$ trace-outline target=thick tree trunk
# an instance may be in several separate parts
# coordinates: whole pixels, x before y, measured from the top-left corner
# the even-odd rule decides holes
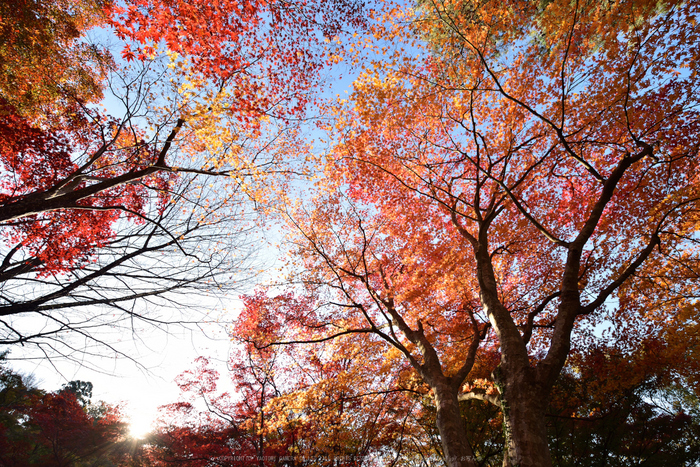
[[[505,446],[503,467],[551,467],[552,463],[548,445],[545,417],[546,402],[548,395],[534,384],[531,368],[523,369],[509,374],[500,366],[495,373],[496,382],[501,392],[502,410],[504,421]]]
[[[508,467],[552,467],[551,459],[549,451],[545,420],[546,401],[551,385],[543,385],[537,380],[535,370],[531,365],[526,343],[514,321],[510,311],[500,302],[497,282],[488,248],[487,233],[488,224],[483,224],[480,229],[479,242],[474,241],[481,300],[500,342],[501,362],[494,372],[494,381],[500,392],[501,407],[504,419],[505,448],[503,466]]]
[[[437,427],[439,431],[444,454],[448,467],[477,467],[476,459],[471,447],[466,438],[466,429],[461,414],[456,390],[448,384],[438,384],[433,387],[435,401],[437,409]]]

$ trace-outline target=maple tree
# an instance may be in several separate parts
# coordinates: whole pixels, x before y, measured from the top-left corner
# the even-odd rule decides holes
[[[355,345],[364,350],[375,349],[383,355],[384,366],[405,367],[405,358],[418,372],[418,376],[434,394],[437,426],[439,430],[444,455],[448,462],[476,462],[475,453],[466,438],[458,396],[468,374],[486,376],[490,370],[488,349],[480,362],[476,360],[479,342],[488,338],[488,327],[477,321],[476,313],[467,306],[469,297],[459,295],[455,298],[443,293],[446,272],[452,270],[446,262],[454,259],[453,255],[426,240],[426,244],[437,249],[430,263],[424,255],[407,264],[396,257],[401,253],[412,256],[423,252],[406,242],[397,242],[387,231],[388,221],[370,215],[369,211],[354,205],[341,194],[319,200],[316,209],[306,217],[299,213],[294,214],[295,228],[304,235],[296,240],[298,246],[297,255],[304,258],[305,270],[294,272],[293,281],[307,285],[309,295],[316,298],[301,315],[302,338],[278,340],[277,345],[321,343],[334,338],[356,334],[363,337]],[[420,314],[415,335],[404,318],[404,306]],[[454,377],[443,370],[438,352],[445,352]],[[401,295],[384,297],[379,293],[390,286],[394,291],[402,286]],[[436,308],[442,313],[429,315],[432,300],[438,301]],[[400,333],[408,333],[415,342],[404,343]],[[427,331],[430,338],[417,338]],[[402,275],[411,267],[412,275]],[[418,215],[425,215],[424,205]],[[409,206],[418,204],[413,199]],[[387,349],[382,340],[390,345]]]
[[[349,100],[339,102],[333,136],[336,146],[321,163],[326,176],[310,209],[287,210],[296,263],[304,269],[292,274],[294,284],[303,283],[318,317],[298,343],[323,341],[352,334],[364,336],[364,347],[380,341],[397,350],[396,360],[406,359],[432,391],[443,449],[450,466],[477,464],[457,401],[475,398],[492,402],[502,411],[506,447],[503,465],[551,466],[545,416],[551,393],[574,344],[583,346],[597,325],[612,317],[624,324],[630,346],[642,322],[663,326],[697,299],[698,127],[698,2],[552,2],[419,2],[417,9],[397,16],[383,37],[397,45],[395,54],[377,61],[356,82]]]
[[[129,357],[124,347],[115,345],[113,333],[118,330],[134,331],[145,338],[153,329],[168,332],[172,325],[200,332],[198,325],[211,319],[205,298],[213,291],[226,293],[239,287],[248,279],[256,263],[252,238],[247,238],[249,225],[239,193],[232,191],[225,195],[218,190],[221,185],[201,186],[198,179],[181,178],[171,185],[170,192],[180,198],[180,202],[167,204],[161,211],[155,203],[148,208],[150,222],[123,225],[90,258],[68,274],[41,274],[40,265],[27,264],[22,250],[18,250],[15,257],[6,261],[3,279],[0,331],[0,343],[7,345],[23,345],[25,353],[31,351],[51,358],[60,356],[100,368],[98,361],[85,362],[76,349],[89,348],[92,355],[108,353]],[[197,197],[213,199],[206,206]],[[187,314],[181,313],[182,307],[187,307]],[[201,220],[209,215],[207,223]]]
[[[259,413],[268,412],[270,429],[295,434],[291,452],[312,465],[369,465],[377,461],[401,465],[404,458],[411,458],[414,444],[425,445],[424,434],[415,420],[420,409],[421,388],[416,388],[405,368],[397,370],[384,364],[385,355],[361,349],[351,336],[335,342],[329,342],[323,350],[275,345],[279,342],[296,337],[305,339],[305,326],[316,321],[308,299],[295,298],[293,294],[283,294],[272,297],[261,290],[244,298],[244,308],[234,324],[232,334],[246,357],[234,354],[231,369],[241,374],[235,379],[242,382],[254,375],[259,387],[262,379],[256,372],[263,368],[275,390],[259,408]],[[252,398],[261,402],[263,398]]]
[[[165,424],[148,441],[154,445],[150,455],[157,462],[179,462],[188,465],[206,465],[209,461],[226,465],[338,465],[359,466],[383,462],[410,466],[409,460],[430,451],[427,440],[415,419],[420,406],[415,397],[420,392],[410,387],[407,381],[397,381],[391,391],[384,390],[381,383],[387,375],[383,372],[374,375],[367,364],[358,364],[359,351],[347,342],[339,343],[324,355],[286,347],[256,345],[295,332],[280,321],[298,316],[304,305],[288,295],[271,298],[260,292],[245,298],[245,307],[230,332],[235,345],[228,366],[231,391],[221,390],[222,380],[206,358],[198,359],[196,367],[177,378],[183,395],[183,401],[166,406]],[[372,361],[372,367],[381,366],[381,355]],[[347,348],[354,348],[349,356]]]
[[[172,53],[190,57],[194,78],[214,80],[220,88],[230,90],[223,98],[227,112],[238,117],[242,124],[256,125],[261,116],[282,115],[293,115],[302,111],[313,95],[313,89],[322,77],[321,72],[331,60],[331,50],[321,44],[346,33],[351,28],[364,28],[366,24],[364,2],[353,0],[308,0],[303,2],[239,0],[195,1],[155,1],[135,0],[125,5],[113,5],[112,22],[119,36],[135,41],[124,49],[122,54],[126,59],[145,58],[154,52],[161,41]]]
[[[3,344],[52,340],[57,333],[73,330],[93,341],[91,312],[72,314],[67,310],[87,310],[89,305],[106,305],[120,311],[121,321],[137,318],[163,325],[162,316],[143,316],[133,308],[137,301],[179,290],[229,287],[216,279],[227,269],[236,270],[244,263],[221,251],[235,246],[230,234],[220,235],[226,220],[242,224],[230,233],[246,231],[247,215],[241,213],[245,198],[255,195],[256,185],[267,173],[279,169],[279,149],[290,118],[301,115],[327,62],[331,47],[322,40],[343,33],[342,27],[362,27],[361,4],[350,1],[324,2],[261,2],[212,4],[127,2],[27,2],[2,7],[3,41],[0,45],[0,216],[2,227],[2,310]],[[108,51],[86,40],[87,31],[95,27],[111,28],[126,44],[122,62],[114,61]],[[33,330],[17,324],[15,314],[45,316],[55,328]],[[175,250],[182,258],[155,268],[150,266],[159,253]],[[109,112],[95,104],[107,93],[113,103]],[[205,176],[220,177],[222,182],[203,182]],[[214,184],[223,195],[202,188]],[[209,245],[208,253],[194,252]],[[123,116],[111,116],[121,107]],[[35,284],[30,294],[23,288]]]
[[[0,8],[0,98],[24,116],[40,116],[59,101],[62,107],[74,111],[79,108],[78,102],[95,102],[102,97],[102,82],[108,69],[112,64],[111,56],[99,46],[82,40],[85,32],[93,27],[103,25],[106,19],[103,10],[106,4],[99,0],[42,2],[33,0],[22,0],[14,2],[3,2]]]

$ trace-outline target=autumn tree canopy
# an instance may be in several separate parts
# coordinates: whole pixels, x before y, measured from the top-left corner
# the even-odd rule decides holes
[[[477,465],[481,454],[473,450],[459,410],[459,400],[480,399],[493,403],[503,412],[506,443],[505,465],[550,466],[545,414],[549,397],[571,351],[599,337],[595,330],[609,319],[626,332],[627,345],[634,350],[644,335],[655,335],[697,299],[698,127],[698,2],[528,2],[458,2],[419,2],[416,8],[397,15],[383,33],[388,55],[379,58],[356,81],[350,99],[338,102],[332,136],[336,146],[319,162],[325,176],[311,205],[288,212],[291,238],[296,245],[293,282],[304,284],[317,319],[308,322],[306,343],[355,334],[394,350],[396,364],[407,361],[433,392],[443,449],[449,465]]]
[[[29,0],[14,2],[3,2],[0,6],[0,70],[0,97],[22,115],[40,118],[58,103],[76,111],[80,102],[97,102],[103,95],[103,81],[109,68],[113,64],[111,56],[104,48],[83,41],[82,37],[90,28],[103,25],[106,19],[102,9],[108,4],[99,0],[44,2]]]
[[[361,28],[364,23],[359,2],[261,2],[212,4],[172,3],[57,2],[39,3],[29,1],[3,7],[3,39],[0,49],[0,212],[3,260],[0,269],[2,284],[2,343],[9,344],[43,340],[45,349],[55,348],[51,341],[58,334],[72,330],[92,341],[91,329],[98,323],[89,316],[110,316],[117,310],[122,321],[137,317],[158,325],[166,321],[163,315],[144,316],[135,308],[140,301],[177,291],[229,289],[236,281],[218,279],[224,273],[230,278],[247,266],[245,231],[250,228],[246,199],[256,195],[257,184],[268,174],[281,169],[279,149],[286,135],[312,98],[331,49],[325,40],[343,33],[343,28]],[[122,59],[114,59],[105,47],[89,41],[96,26],[119,36]],[[34,330],[16,322],[29,313],[44,317],[51,324]],[[113,307],[107,315],[95,311],[94,305]],[[174,254],[177,259],[163,261],[165,252]],[[97,104],[108,96],[109,109]]]
[[[239,452],[281,465],[283,455],[360,457],[370,452],[390,462],[422,462],[435,453],[450,467],[484,465],[501,458],[505,466],[551,466],[600,449],[582,450],[576,417],[610,414],[610,424],[590,422],[595,437],[621,427],[614,455],[641,458],[651,445],[668,458],[659,440],[688,443],[695,428],[682,409],[665,417],[649,394],[687,394],[698,378],[697,352],[687,345],[697,341],[700,93],[698,1],[424,0],[375,12],[359,1],[133,1],[125,2],[19,2],[15,8],[2,7],[0,54],[0,319],[0,342],[13,345],[81,329],[89,339],[93,305],[107,306],[123,315],[163,323],[159,317],[139,315],[138,302],[175,291],[208,290],[233,284],[236,244],[249,198],[266,201],[266,214],[279,213],[288,228],[289,280],[247,298],[231,333],[235,344],[229,371],[241,398],[216,391],[217,376],[204,361],[179,381],[184,392],[205,401],[206,413],[186,402],[169,408],[188,422],[165,428],[150,461],[207,463]],[[296,124],[316,99],[326,68],[342,59],[361,66],[349,97],[322,106],[328,151],[318,154]],[[122,42],[117,58],[86,39],[89,28],[108,27]],[[54,327],[38,330],[18,326],[14,316],[28,313],[47,317]],[[107,93],[116,96],[124,111],[118,116],[96,104]],[[316,163],[307,185],[289,177],[308,172],[289,160]],[[611,387],[599,376],[616,372],[631,376]],[[655,429],[644,446],[635,433],[646,423]],[[623,393],[629,400],[601,403]]]
[[[271,300],[262,293],[245,298],[245,307],[238,321],[231,330],[232,348],[227,374],[219,374],[208,359],[200,358],[192,369],[180,375],[177,381],[182,393],[182,401],[163,407],[163,425],[152,435],[150,453],[158,465],[176,462],[194,466],[217,462],[225,465],[296,466],[338,465],[359,466],[390,463],[401,466],[406,458],[415,458],[420,450],[431,451],[430,442],[415,418],[424,395],[413,387],[405,372],[396,379],[394,388],[386,391],[384,385],[389,372],[372,373],[381,364],[382,354],[374,356],[369,366],[361,349],[346,342],[339,343],[323,355],[300,348],[270,346],[258,349],[261,338],[270,341],[275,336],[294,334],[294,323],[280,326],[288,315],[278,313],[283,310],[293,314],[304,312],[304,305],[290,296],[281,296]]]

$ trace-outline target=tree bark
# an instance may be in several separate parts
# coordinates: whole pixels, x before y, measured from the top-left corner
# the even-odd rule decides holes
[[[458,388],[456,389],[451,385],[442,383],[433,384],[434,399],[437,409],[437,427],[440,434],[443,451],[447,465],[450,467],[477,467],[477,462],[471,447],[466,438],[466,428],[460,410],[458,399]]]
[[[501,392],[501,402],[504,424],[505,445],[503,467],[551,467],[552,465],[548,444],[545,419],[545,407],[549,392],[535,384],[532,368],[519,369],[515,371],[505,369],[500,364],[494,374],[496,384]]]
[[[504,419],[504,430],[505,444],[503,467],[551,467],[551,459],[549,451],[545,420],[545,401],[548,397],[551,384],[542,384],[537,375],[536,371],[531,365],[526,343],[517,327],[509,310],[501,303],[498,293],[498,287],[488,247],[487,233],[489,224],[485,222],[481,225],[478,240],[471,240],[474,246],[481,301],[499,340],[502,359],[493,374],[495,384],[500,392],[501,408]]]

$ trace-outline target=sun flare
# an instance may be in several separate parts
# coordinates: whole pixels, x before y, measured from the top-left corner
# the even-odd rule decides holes
[[[138,439],[142,439],[146,437],[153,429],[153,421],[151,418],[135,416],[132,416],[129,425],[129,433],[132,438]]]

